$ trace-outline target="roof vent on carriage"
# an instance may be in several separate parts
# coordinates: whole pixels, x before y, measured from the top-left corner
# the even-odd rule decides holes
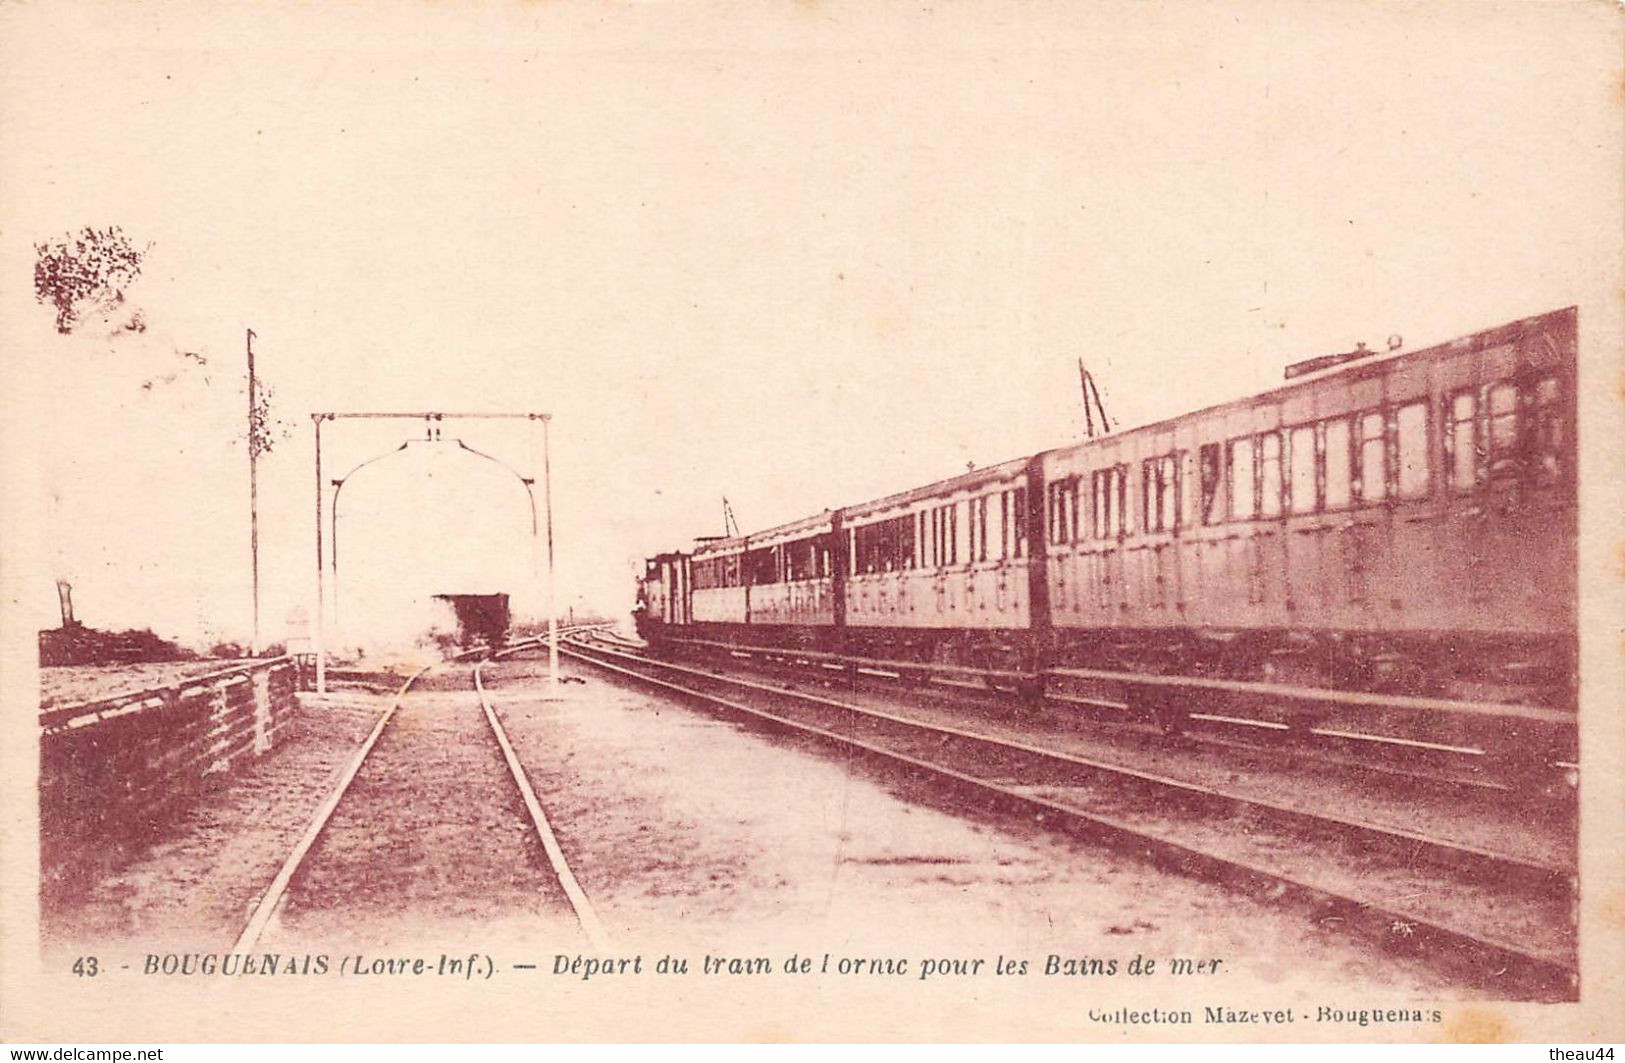
[[[1354,350],[1321,356],[1290,364],[1285,368],[1284,377],[1289,380],[1317,372],[1350,362],[1367,358],[1382,353],[1371,348],[1363,341],[1358,341]],[[1399,350],[1403,345],[1402,337],[1396,334],[1387,338],[1387,353]]]

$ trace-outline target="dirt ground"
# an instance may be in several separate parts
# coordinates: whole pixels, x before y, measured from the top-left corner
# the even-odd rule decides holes
[[[277,747],[259,760],[241,762],[232,773],[215,776],[211,788],[166,826],[158,843],[134,856],[75,903],[42,914],[42,936],[48,952],[74,953],[87,943],[117,944],[135,952],[148,945],[161,950],[230,948],[261,894],[387,702],[369,695],[343,695],[320,702],[302,695],[305,705]]]
[[[804,954],[990,956],[1085,958],[1222,958],[1236,981],[1282,989],[1313,982],[1433,995],[1448,991],[1441,977],[1413,958],[1394,956],[1312,924],[1301,914],[1248,900],[1224,889],[1164,873],[1130,857],[1077,844],[1031,824],[937,807],[922,789],[846,763],[827,749],[753,731],[581,671],[587,683],[562,686],[562,701],[544,701],[536,691],[541,665],[517,661],[487,669],[488,686],[577,874],[608,927],[629,946],[696,949],[733,956],[801,949]]]

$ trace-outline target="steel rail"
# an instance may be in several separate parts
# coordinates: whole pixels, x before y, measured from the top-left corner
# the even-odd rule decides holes
[[[557,838],[484,687],[481,669],[490,661],[482,661],[473,668],[474,684],[487,720],[496,739],[512,776],[519,790],[558,884],[566,895],[582,929],[594,949],[602,951],[608,948],[609,937],[586,894],[570,867]]]
[[[414,683],[436,665],[430,664],[413,673],[395,693],[390,705],[380,716],[260,898],[231,951],[240,953],[252,950],[281,905],[296,874],[330,822],[332,816]],[[595,948],[607,944],[608,936],[565,860],[546,818],[484,690],[479,670],[486,661],[480,661],[473,669],[474,684],[485,715],[539,835],[548,860],[584,932]],[[460,658],[471,656],[473,652],[456,655]]]
[[[924,732],[951,735],[1074,763],[1079,760],[987,736],[917,721],[812,695],[704,672],[600,646],[584,645],[578,637],[560,650],[594,666],[768,722],[897,765],[993,796],[998,801],[1145,855],[1159,865],[1189,876],[1196,869],[1209,878],[1244,883],[1274,896],[1290,895],[1308,904],[1335,909],[1346,923],[1363,927],[1391,944],[1395,925],[1408,926],[1413,941],[1434,943],[1438,957],[1466,963],[1481,977],[1486,970],[1550,999],[1566,999],[1573,994],[1577,974],[1569,960],[1488,935],[1466,930],[1416,912],[1347,895],[1240,857],[1223,855],[1146,830],[1134,823],[1025,791],[1021,787],[975,775],[713,693],[669,681],[610,661],[617,658],[794,701],[809,702],[858,716],[896,721]],[[1174,792],[1187,796],[1213,796],[1272,812],[1267,804],[1180,783]],[[1281,811],[1339,829],[1371,829],[1366,825],[1283,807]],[[1419,841],[1462,851],[1432,838]],[[1143,779],[1157,779],[1147,773],[1132,773]],[[1551,869],[1536,866],[1530,869],[1543,874]],[[1482,854],[1493,862],[1499,854]]]
[[[248,922],[233,947],[232,952],[242,953],[252,950],[281,903],[288,887],[303,861],[326,827],[338,805],[349,788],[364,762],[401,705],[408,690],[433,665],[428,665],[412,674],[401,686],[364,741],[329,795],[318,808],[310,823],[259,900]]]

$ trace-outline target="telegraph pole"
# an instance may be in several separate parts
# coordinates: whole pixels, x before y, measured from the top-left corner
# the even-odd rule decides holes
[[[251,520],[252,635],[250,648],[251,656],[259,656],[261,649],[260,603],[258,548],[257,461],[264,426],[258,423],[257,388],[253,344],[256,335],[251,328],[246,330],[247,369],[248,375],[248,424],[247,445],[249,461]]]

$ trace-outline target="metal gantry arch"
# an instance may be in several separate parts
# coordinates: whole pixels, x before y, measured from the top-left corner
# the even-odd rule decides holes
[[[447,413],[433,412],[382,412],[313,413],[315,452],[315,511],[317,599],[315,640],[316,680],[318,694],[326,692],[326,606],[324,532],[323,514],[325,486],[322,474],[322,422],[349,419],[383,419],[420,420],[426,422],[429,440],[439,441],[443,420],[525,420],[542,424],[543,509],[545,516],[547,573],[545,607],[547,612],[550,685],[556,688],[558,679],[558,653],[549,438],[550,414],[535,412],[513,413]],[[331,519],[332,572],[334,587],[334,612],[337,619],[338,558],[337,541],[338,503],[344,484],[366,467],[405,450],[409,440],[398,447],[362,461],[343,476],[331,481],[334,491]],[[524,487],[530,507],[533,575],[536,567],[536,541],[541,529],[534,490],[535,479],[522,474],[510,464],[468,445],[460,439],[452,439],[461,450],[496,465],[514,476]]]

